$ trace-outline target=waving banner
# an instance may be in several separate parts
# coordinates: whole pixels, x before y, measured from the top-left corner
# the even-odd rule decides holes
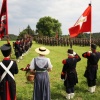
[[[84,32],[91,32],[91,7],[92,9],[91,4],[89,4],[89,6],[87,8],[80,17],[77,21],[73,27],[69,28],[70,37],[75,37]]]
[[[7,8],[7,0],[3,0],[3,1],[0,14],[0,39],[4,38],[3,37],[8,35],[8,21]]]

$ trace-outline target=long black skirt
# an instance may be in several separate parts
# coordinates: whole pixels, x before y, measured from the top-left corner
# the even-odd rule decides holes
[[[36,72],[36,74],[34,82],[34,92],[33,96],[34,100],[50,100],[50,84],[49,79],[48,72]]]

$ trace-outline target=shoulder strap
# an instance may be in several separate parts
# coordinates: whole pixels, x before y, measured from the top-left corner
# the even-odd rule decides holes
[[[13,63],[13,62],[12,60],[8,66],[8,69],[1,61],[0,63],[1,67],[6,71],[2,74],[0,81],[2,81],[6,75],[8,73],[14,80],[14,77],[10,71],[9,70],[11,67]]]

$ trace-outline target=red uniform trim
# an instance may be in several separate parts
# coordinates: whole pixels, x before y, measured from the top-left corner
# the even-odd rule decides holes
[[[10,60],[10,58],[9,57],[5,57],[4,60]]]
[[[90,53],[87,52],[87,56],[90,56]]]
[[[86,57],[86,53],[82,56]]]
[[[91,51],[94,53],[97,51],[95,50]]]
[[[74,58],[74,56],[68,56],[68,58]]]
[[[61,75],[65,75],[65,73],[63,72],[61,72]]]
[[[8,82],[7,80],[6,85],[6,91],[7,89],[6,96],[6,100],[11,100],[10,95],[9,87]]]
[[[61,62],[64,64],[66,64],[67,63],[65,59]]]
[[[75,58],[79,58],[79,56],[75,56]]]

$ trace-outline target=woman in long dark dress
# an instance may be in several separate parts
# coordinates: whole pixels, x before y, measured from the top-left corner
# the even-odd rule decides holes
[[[40,55],[37,57],[32,59],[30,66],[31,72],[34,71],[35,71],[35,75],[34,86],[34,90],[33,99],[36,100],[51,100],[50,93],[50,84],[48,72],[49,71],[53,70],[52,69],[52,65],[49,58],[47,58],[44,56],[50,53],[50,52],[47,48],[43,47],[39,47],[41,48],[36,48],[35,51]]]

